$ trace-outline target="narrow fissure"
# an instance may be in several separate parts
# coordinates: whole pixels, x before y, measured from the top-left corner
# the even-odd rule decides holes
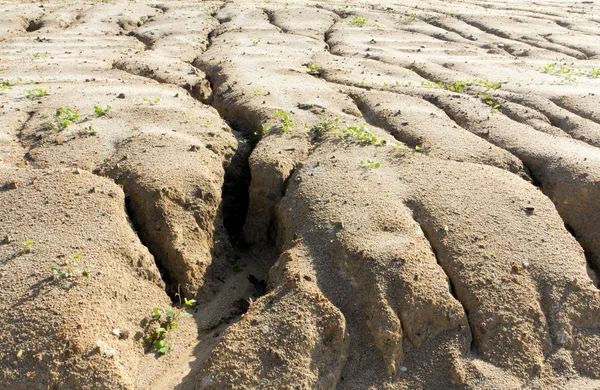
[[[238,147],[234,156],[229,164],[225,169],[225,174],[222,195],[222,211],[224,226],[228,234],[231,243],[234,247],[238,247],[244,244],[242,231],[245,222],[250,200],[249,195],[249,189],[251,182],[251,176],[249,162],[249,158],[256,144],[256,140],[243,135],[247,131],[237,131],[233,130],[238,142]]]
[[[469,330],[471,334],[471,340],[470,349],[471,353],[476,354],[478,349],[476,339],[473,333],[474,326],[469,312],[457,292],[455,284],[448,270],[444,266],[440,259],[438,252],[430,233],[427,229],[425,229],[423,224],[419,217],[418,210],[418,205],[414,202],[409,202],[407,205],[412,212],[413,219],[419,226],[425,238],[428,242],[435,257],[437,264],[447,277],[450,295],[451,294],[461,306],[469,324]]]
[[[573,114],[578,116],[584,119],[589,120],[595,123],[600,125],[600,118],[597,118],[580,110],[570,107],[566,106],[568,105],[563,104],[560,98],[550,98],[550,99],[554,104],[563,109],[572,113]]]
[[[133,231],[137,236],[143,246],[147,248],[150,253],[153,257],[162,279],[165,285],[165,292],[170,298],[172,302],[176,302],[175,293],[177,293],[177,287],[175,281],[170,276],[164,264],[165,260],[159,255],[159,251],[156,251],[152,243],[148,240],[146,238],[143,233],[144,230],[142,224],[137,220],[135,206],[133,208],[131,196],[125,194],[125,211]]]
[[[364,119],[367,124],[370,124],[381,128],[391,135],[398,141],[403,143],[413,149],[418,145],[422,144],[422,140],[404,133],[398,130],[391,125],[384,119],[370,115],[370,108],[361,99],[350,93],[349,97],[353,100]]]

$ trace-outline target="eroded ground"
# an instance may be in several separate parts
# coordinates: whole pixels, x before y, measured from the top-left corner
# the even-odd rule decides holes
[[[593,389],[600,388],[600,296],[597,277],[600,263],[600,11],[594,2],[372,2],[268,1],[68,2],[20,3],[0,2],[0,309],[0,381],[4,388],[293,389]]]

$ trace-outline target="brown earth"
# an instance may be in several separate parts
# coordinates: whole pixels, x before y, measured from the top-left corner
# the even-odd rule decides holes
[[[600,389],[600,9],[593,2],[452,1],[417,2],[233,1],[52,1],[0,1],[0,346],[0,388],[17,389]],[[157,334],[165,343],[164,355],[145,339]]]

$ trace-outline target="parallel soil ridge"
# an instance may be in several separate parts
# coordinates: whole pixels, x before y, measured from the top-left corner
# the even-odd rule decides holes
[[[597,3],[552,1],[544,3],[466,1],[394,4],[311,1],[122,1],[78,2],[53,0],[45,3],[0,1],[0,264],[0,383],[7,389],[509,389],[600,389],[600,14]]]

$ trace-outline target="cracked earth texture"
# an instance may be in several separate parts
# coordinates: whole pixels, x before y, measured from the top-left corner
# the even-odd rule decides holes
[[[341,2],[337,1],[56,1],[34,2],[0,1],[0,384],[8,389],[599,389],[600,383],[600,11],[598,3],[550,0],[542,3],[522,1]],[[161,356],[146,340],[163,324],[154,319],[154,308],[175,314],[178,326],[161,336],[171,351]]]

